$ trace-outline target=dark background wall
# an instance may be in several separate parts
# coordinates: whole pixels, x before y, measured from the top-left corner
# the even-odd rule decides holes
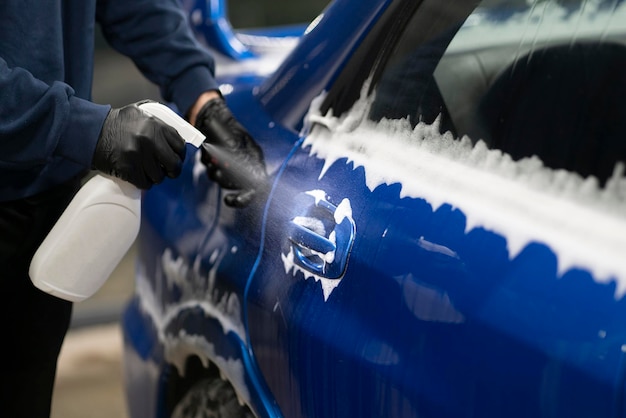
[[[228,0],[228,16],[234,28],[241,28],[258,27],[308,22],[317,16],[329,2],[329,0]]]

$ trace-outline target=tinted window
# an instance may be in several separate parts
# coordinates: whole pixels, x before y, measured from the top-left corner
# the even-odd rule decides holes
[[[416,10],[390,54],[372,74],[375,94],[370,114],[372,119],[408,117],[413,125],[419,122],[440,123],[442,131],[452,131],[458,138],[466,135],[474,142],[483,139],[489,147],[504,150],[516,159],[537,155],[549,166],[577,171],[584,176],[594,175],[603,180],[612,174],[616,161],[626,160],[626,4],[623,0],[574,1],[503,1],[489,0],[483,2],[426,0]]]

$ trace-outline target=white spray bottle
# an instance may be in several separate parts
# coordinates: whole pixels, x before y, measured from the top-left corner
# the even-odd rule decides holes
[[[31,262],[29,272],[33,284],[40,289],[60,298],[75,302],[81,301],[91,296],[104,284],[136,239],[140,228],[141,190],[129,183],[117,178],[101,174],[96,174],[82,186],[38,249]],[[155,102],[146,102],[138,105],[143,110],[175,128],[183,139],[197,148],[201,145],[205,138],[203,134],[165,105]]]

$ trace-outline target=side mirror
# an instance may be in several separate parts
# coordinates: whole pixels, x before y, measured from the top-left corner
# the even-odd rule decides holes
[[[183,8],[189,13],[189,21],[199,40],[208,47],[215,50],[228,57],[235,59],[243,59],[251,57],[255,55],[236,37],[232,27],[227,17],[227,9],[226,0],[182,0]]]

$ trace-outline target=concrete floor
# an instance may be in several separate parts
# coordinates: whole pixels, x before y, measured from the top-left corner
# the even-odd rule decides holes
[[[121,331],[118,324],[107,324],[77,329],[70,332],[66,338],[58,364],[57,378],[53,400],[51,418],[127,418],[128,414],[123,389],[121,353],[122,349]]]

